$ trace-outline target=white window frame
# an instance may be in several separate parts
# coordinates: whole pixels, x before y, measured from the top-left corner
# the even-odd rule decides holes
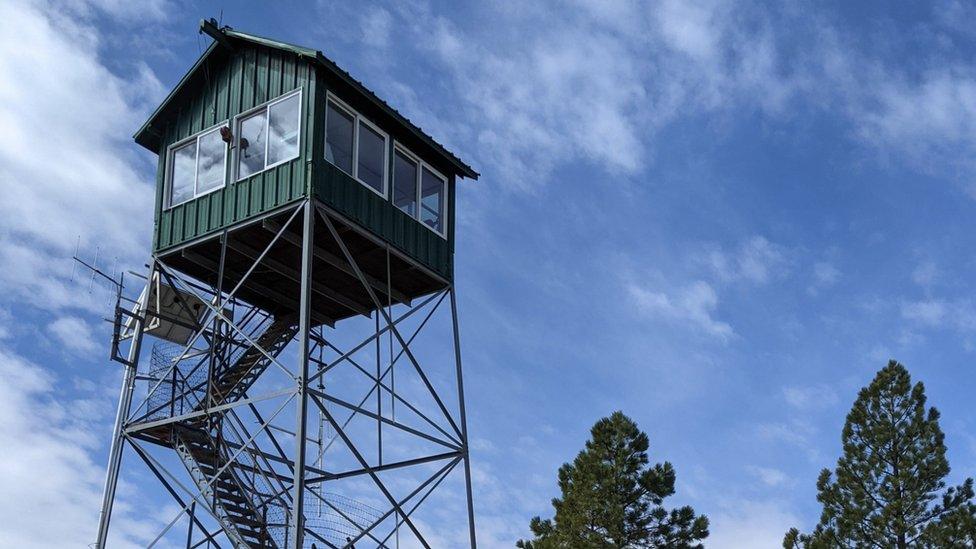
[[[222,127],[227,126],[230,121],[225,120],[219,123],[176,142],[167,147],[166,158],[166,179],[164,187],[164,200],[166,205],[164,209],[168,210],[224,188],[227,183],[227,165],[230,155],[228,149],[229,145],[225,141],[222,184],[203,192],[198,192],[199,148],[199,140],[204,136],[217,131]],[[191,143],[195,143],[196,150],[195,157],[193,192],[189,198],[176,203],[172,202],[174,154],[175,150]]]
[[[394,154],[398,151],[417,164],[417,174],[415,182],[416,190],[416,195],[415,199],[416,207],[416,215],[412,217],[420,224],[444,239],[447,239],[447,233],[449,210],[448,206],[449,202],[448,196],[449,192],[449,179],[432,166],[398,142],[394,142]],[[425,223],[421,219],[421,208],[423,172],[424,168],[428,170],[443,182],[443,205],[442,232]],[[391,204],[392,202],[392,192],[391,194]]]
[[[302,88],[298,88],[239,114],[234,117],[233,127],[234,139],[234,181],[239,182],[278,166],[292,161],[301,156],[301,149],[302,145],[301,138],[304,123],[303,119]],[[267,131],[270,125],[270,107],[298,95],[299,99],[299,121],[296,151],[295,155],[267,165],[268,149],[270,145],[270,131],[266,132],[268,136],[265,142],[264,160],[265,164],[263,169],[258,170],[244,177],[240,176],[239,154],[240,128],[242,121],[260,112],[265,110],[265,127]]]
[[[367,118],[363,117],[346,103],[329,92],[326,97],[325,122],[324,126],[326,134],[324,142],[327,147],[328,109],[328,103],[331,102],[353,118],[353,130],[352,169],[353,173],[349,173],[337,166],[336,167],[370,190],[382,197],[387,199],[390,189],[390,139],[389,134]],[[361,123],[365,123],[369,128],[383,137],[384,141],[384,155],[382,191],[377,190],[358,177],[359,157],[359,129]],[[325,156],[325,150],[322,155]]]

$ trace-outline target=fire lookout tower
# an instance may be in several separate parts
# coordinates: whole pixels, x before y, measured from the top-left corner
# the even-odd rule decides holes
[[[112,358],[124,364],[125,373],[108,468],[96,547],[105,548],[123,455],[156,478],[180,510],[153,542],[185,538],[187,547],[398,547],[401,542],[430,548],[428,527],[435,522],[467,526],[462,534],[437,532],[452,545],[476,545],[453,266],[456,182],[479,174],[319,52],[217,26],[212,20],[201,23],[201,31],[215,39],[138,132],[135,141],[158,155],[153,249],[145,288],[131,306],[117,306]]]

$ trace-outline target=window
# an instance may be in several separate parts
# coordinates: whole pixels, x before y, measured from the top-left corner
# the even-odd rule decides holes
[[[352,174],[353,170],[353,139],[355,118],[329,101],[327,109],[326,159],[347,173]]]
[[[268,145],[267,164],[270,166],[284,162],[298,156],[299,148],[299,136],[301,103],[299,95],[293,95],[278,102],[271,104],[268,109],[269,138]]]
[[[168,161],[169,171],[167,207],[174,206],[222,187],[225,181],[227,146],[220,135],[220,126],[201,133],[171,148]]]
[[[445,218],[447,179],[432,168],[398,146],[395,150],[393,192],[393,201],[395,205],[439,234],[445,237]]]
[[[301,122],[301,93],[298,92],[272,102],[249,114],[242,116],[237,123],[237,180],[243,179],[264,170],[298,157]]]
[[[446,189],[446,181],[440,176],[436,174],[425,166],[422,170],[420,206],[420,221],[426,224],[437,232],[444,234],[443,220],[444,216],[443,211],[445,201],[444,196]]]
[[[360,124],[358,138],[358,155],[357,178],[381,194],[383,194],[385,167],[387,159],[386,154],[386,137],[366,125]]]
[[[388,139],[385,133],[351,109],[330,98],[327,103],[326,112],[326,146],[325,155],[327,160],[382,196],[386,196],[386,189],[388,153]]]
[[[393,198],[394,205],[410,215],[416,217],[415,207],[416,203],[417,187],[417,177],[418,171],[417,163],[403,153],[398,149],[395,154],[394,167]]]

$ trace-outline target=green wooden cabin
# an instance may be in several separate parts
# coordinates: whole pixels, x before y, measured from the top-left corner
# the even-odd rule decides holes
[[[203,23],[200,28],[215,40],[134,136],[137,143],[158,154],[153,252],[164,263],[211,284],[217,283],[222,248],[225,254],[222,285],[226,289],[240,279],[252,261],[289,219],[295,207],[309,197],[335,221],[357,262],[385,302],[406,302],[452,283],[456,184],[460,178],[477,179],[479,174],[318,51]],[[367,314],[375,307],[323,226],[316,226],[314,278],[318,286],[312,307],[319,320],[326,323],[357,314]],[[282,268],[256,271],[238,295],[278,315],[295,311],[298,298],[294,270],[299,264],[302,231],[300,213],[263,263]]]

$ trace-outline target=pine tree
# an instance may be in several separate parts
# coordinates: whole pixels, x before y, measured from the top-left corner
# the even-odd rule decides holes
[[[671,464],[667,462],[650,467],[647,453],[649,445],[648,438],[631,419],[618,411],[596,423],[591,430],[591,438],[572,463],[563,464],[558,473],[558,483],[563,495],[551,501],[555,511],[554,519],[533,518],[530,527],[535,537],[533,541],[518,541],[517,547],[528,549],[650,548],[655,547],[682,548],[697,548],[708,533],[708,519],[704,516],[697,516],[691,507],[683,507],[669,511],[663,507],[663,499],[674,494],[675,472]]]
[[[843,452],[833,475],[827,468],[822,471],[817,482],[818,500],[823,506],[820,522],[811,534],[803,535],[795,528],[786,533],[783,544],[786,549],[804,548],[808,549],[862,547],[890,548],[927,547],[974,547],[976,540],[976,509],[972,479],[966,479],[962,485],[946,489],[945,478],[949,472],[943,433],[939,426],[939,412],[934,408],[927,409],[923,383],[912,385],[909,373],[902,364],[892,361],[877,374],[870,385],[861,390],[846,420],[842,435]]]

